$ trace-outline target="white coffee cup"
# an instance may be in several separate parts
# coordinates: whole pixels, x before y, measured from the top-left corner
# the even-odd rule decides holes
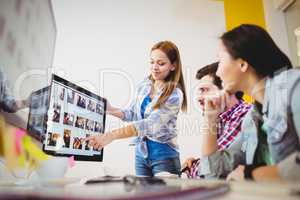
[[[50,158],[44,161],[41,161],[36,170],[36,171],[38,175],[41,180],[45,180],[58,179],[63,178],[68,168],[69,160],[69,158],[65,157],[50,157]]]
[[[30,168],[28,163],[24,164],[26,165],[22,167],[14,167],[13,169],[9,169],[7,165],[6,164],[6,160],[5,162],[4,158],[0,157],[0,180],[17,180],[26,179],[26,180],[30,179],[32,170]]]

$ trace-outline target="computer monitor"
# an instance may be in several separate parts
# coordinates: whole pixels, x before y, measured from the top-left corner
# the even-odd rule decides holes
[[[57,156],[74,156],[75,160],[92,161],[103,161],[103,150],[97,150],[90,147],[82,140],[86,137],[104,133],[106,113],[106,100],[99,96],[62,78],[53,74],[51,84],[49,87],[37,91],[32,94],[32,98],[28,123],[28,130],[30,134],[36,138],[40,139],[43,144],[43,151],[49,154]]]

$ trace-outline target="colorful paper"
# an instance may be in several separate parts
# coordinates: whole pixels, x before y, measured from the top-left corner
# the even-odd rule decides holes
[[[69,157],[68,163],[69,161],[69,166],[70,168],[75,166],[75,163],[74,156],[70,156],[72,157]]]
[[[15,135],[16,149],[17,155],[21,155],[22,151],[22,139],[26,133],[24,133],[26,132],[20,129],[16,129]]]
[[[16,151],[15,142],[15,129],[11,127],[5,127],[3,133],[2,131],[3,137],[3,141],[4,157],[6,165],[9,169],[12,169],[18,166],[18,156]]]
[[[42,160],[46,160],[48,159],[48,155],[47,155],[34,144],[31,139],[28,135],[25,135],[23,138],[23,146],[24,150],[28,153],[29,157],[31,157],[33,159],[38,161]]]
[[[4,119],[0,114],[0,156],[4,156],[4,131],[5,123]]]
[[[28,167],[27,163],[33,169],[40,161],[47,160],[49,156],[42,151],[37,145],[33,143],[30,136],[28,136],[24,130],[10,126],[10,125],[6,124],[4,118],[0,115],[0,154],[5,160],[6,165],[9,169],[13,169],[17,167],[20,168]]]

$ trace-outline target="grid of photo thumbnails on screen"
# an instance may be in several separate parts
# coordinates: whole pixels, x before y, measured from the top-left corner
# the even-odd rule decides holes
[[[45,150],[55,151],[59,153],[79,155],[90,155],[99,154],[99,151],[88,146],[88,144],[83,142],[83,139],[92,135],[103,133],[104,103],[94,98],[55,81],[52,82],[49,110],[47,115],[52,117],[48,121],[47,128],[46,143]]]
[[[104,132],[104,122],[105,112],[104,103],[105,102],[74,89],[55,80],[52,80],[50,96],[49,100],[49,88],[37,92],[35,96],[36,101],[32,96],[31,113],[29,119],[29,129],[34,127],[35,132],[42,132],[46,133],[41,140],[44,145],[44,150],[66,155],[90,156],[101,155],[102,151],[93,148],[83,141],[88,136],[99,134]],[[41,114],[46,110],[46,115]],[[41,125],[46,122],[47,126]]]

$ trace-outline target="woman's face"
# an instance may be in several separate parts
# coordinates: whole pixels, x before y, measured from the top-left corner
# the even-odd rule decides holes
[[[216,71],[217,76],[219,76],[222,81],[223,87],[226,91],[232,94],[236,92],[241,90],[240,86],[242,82],[243,78],[243,73],[241,70],[241,64],[239,60],[237,59],[233,59],[232,57],[227,50],[222,41],[220,41],[218,49],[219,64],[217,72]]]
[[[173,66],[165,53],[159,49],[156,49],[152,51],[150,56],[151,72],[152,78],[155,80],[165,80],[167,76],[168,76],[170,72],[175,70],[175,67]]]

